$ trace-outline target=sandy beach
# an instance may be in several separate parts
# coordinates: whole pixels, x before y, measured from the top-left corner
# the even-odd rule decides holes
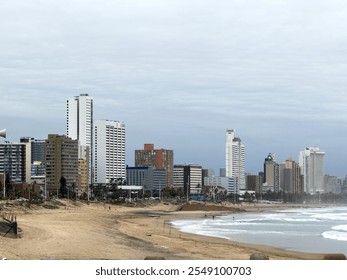
[[[296,252],[291,252],[266,246],[248,245],[217,238],[207,237],[179,232],[170,225],[169,221],[181,218],[230,214],[236,211],[270,211],[270,206],[258,205],[240,205],[235,208],[228,206],[198,205],[191,209],[170,203],[152,202],[145,205],[132,205],[132,207],[91,202],[87,204],[86,202],[61,200],[46,202],[42,204],[30,204],[26,202],[7,202],[3,201],[0,203],[1,215],[16,217],[18,225],[18,234],[16,238],[12,233],[5,236],[0,230],[0,257],[9,259],[22,260],[62,260],[102,260],[106,259],[121,260],[142,260],[147,257],[177,260],[185,259],[189,260],[203,259],[248,260],[253,253],[264,253],[272,260],[291,259],[295,260],[306,259],[322,259],[324,255],[320,254],[308,254]]]

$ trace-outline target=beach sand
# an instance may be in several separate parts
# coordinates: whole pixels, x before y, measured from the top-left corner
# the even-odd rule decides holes
[[[269,206],[257,205],[239,205],[236,209],[225,205],[223,209],[212,205],[203,205],[199,204],[194,207],[183,208],[174,204],[158,202],[152,202],[145,205],[134,205],[130,207],[98,203],[75,202],[64,200],[34,205],[27,202],[0,202],[1,215],[10,215],[15,216],[18,223],[18,236],[0,234],[0,257],[9,259],[22,260],[103,260],[107,259],[116,260],[142,260],[146,258],[162,258],[174,260],[195,260],[199,259],[206,260],[218,259],[229,260],[248,260],[253,253],[264,253],[271,260],[291,259],[295,260],[306,259],[322,259],[324,254],[308,254],[296,252],[291,252],[266,246],[248,245],[217,238],[207,237],[179,232],[172,227],[169,221],[182,218],[224,215],[236,211],[269,211]]]

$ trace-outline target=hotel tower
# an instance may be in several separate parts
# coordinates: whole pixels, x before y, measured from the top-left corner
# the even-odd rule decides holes
[[[92,181],[92,168],[93,140],[93,98],[87,94],[80,94],[80,96],[76,96],[68,98],[67,103],[67,136],[74,140],[78,140],[80,147],[79,158],[83,158],[87,163],[88,175],[87,182],[90,184]]]
[[[245,178],[245,146],[241,143],[241,139],[235,136],[235,129],[227,129],[226,132],[226,177],[233,177],[237,178],[238,186],[238,191],[243,191],[246,189]]]

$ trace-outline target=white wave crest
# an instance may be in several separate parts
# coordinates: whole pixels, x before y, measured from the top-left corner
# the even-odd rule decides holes
[[[330,239],[342,241],[347,241],[347,232],[336,231],[334,230],[332,231],[327,231],[322,233],[322,236],[327,239]]]
[[[347,233],[347,225],[339,225],[332,228],[332,229],[336,231],[346,231]]]

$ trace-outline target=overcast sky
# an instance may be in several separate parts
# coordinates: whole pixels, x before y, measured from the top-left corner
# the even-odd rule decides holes
[[[246,171],[256,173],[262,170],[265,157],[271,152],[275,154],[279,163],[290,157],[297,161],[299,152],[308,146],[318,147],[325,151],[325,169],[327,174],[344,177],[347,173],[347,1],[329,0],[217,0],[62,0],[58,1],[40,0],[0,0],[0,107],[1,128],[7,128],[9,141],[18,141],[22,135],[44,140],[49,133],[66,134],[66,99],[85,92],[94,97],[94,118],[125,121],[127,133],[127,164],[134,165],[134,149],[142,149],[144,143],[154,143],[156,148],[173,149],[175,153],[175,163],[195,163],[217,170],[225,165],[225,130],[233,127],[246,148]]]

